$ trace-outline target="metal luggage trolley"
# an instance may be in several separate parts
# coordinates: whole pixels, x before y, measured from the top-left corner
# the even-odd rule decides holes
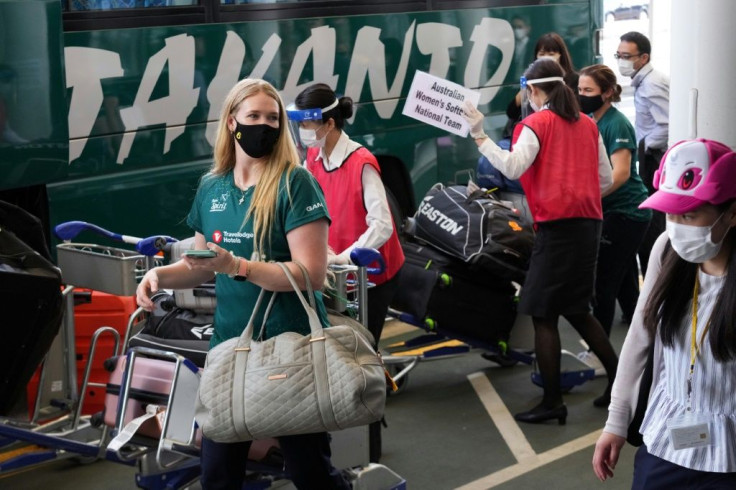
[[[138,486],[145,488],[179,488],[190,484],[198,478],[199,435],[195,426],[193,401],[200,376],[192,364],[176,353],[165,351],[166,339],[160,339],[159,348],[131,347],[128,352],[122,377],[114,432],[116,436],[108,447],[122,460],[138,460],[141,471],[136,477]],[[126,414],[135,374],[131,375],[135,364],[153,360],[167,360],[179,363],[172,370],[170,395],[165,404],[167,408],[161,426],[161,433],[158,439],[136,437],[135,433],[143,420],[155,417],[157,408],[150,408],[136,420]],[[351,480],[354,489],[404,489],[407,482],[384,465],[369,463],[367,441],[367,427],[357,427],[332,433],[333,465],[344,470]],[[365,310],[368,282],[366,273],[375,271],[365,266],[378,262],[380,268],[384,267],[380,253],[371,249],[358,249],[350,257],[358,265],[330,266],[335,278],[334,297],[338,299],[333,307],[336,313],[354,313],[364,327],[367,321]],[[268,488],[286,483],[283,469],[266,463],[250,462],[246,488]],[[268,441],[256,441],[256,452],[268,453]],[[126,339],[133,338],[130,323]]]
[[[199,383],[198,367],[183,356],[167,350],[141,347],[127,348],[132,333],[145,311],[139,308],[130,316],[123,343],[116,329],[102,327],[94,333],[88,362],[92,362],[98,336],[110,334],[115,340],[107,367],[112,372],[108,386],[118,383],[118,392],[113,395],[107,389],[105,417],[80,416],[85,390],[89,383],[89,365],[85,371],[81,394],[76,390],[73,311],[72,286],[67,286],[67,313],[56,354],[62,361],[59,366],[51,365],[51,351],[44,366],[44,378],[51,379],[50,373],[62,372],[69,392],[66,408],[72,412],[47,425],[33,424],[24,428],[13,422],[0,421],[0,445],[16,451],[22,445],[37,445],[47,448],[41,453],[6,459],[0,467],[0,472],[11,471],[52,459],[74,457],[90,461],[101,459],[137,466],[136,483],[140,488],[157,489],[183,488],[195,482],[199,475],[199,436],[194,418],[194,401]],[[70,240],[83,230],[90,230],[118,241],[135,245],[136,251],[98,245],[67,242],[56,247],[65,282],[118,295],[132,295],[145,272],[163,260],[153,256],[164,250],[169,251],[176,240],[166,236],[155,236],[144,239],[115,234],[85,222],[70,222],[58,226],[55,231],[60,238]],[[333,447],[339,447],[332,462],[350,477],[355,489],[405,489],[405,481],[385,466],[368,463],[367,428],[353,428],[333,434]],[[359,319],[365,318],[365,289],[368,285],[365,266],[346,266],[335,269],[339,292],[335,295],[344,299],[344,311],[356,311]],[[163,374],[157,381],[159,389],[167,393],[160,405],[131,403],[136,387],[136,366]],[[254,471],[245,488],[260,489],[288,485],[281,466],[268,465],[248,464]],[[377,251],[355,251],[354,261],[382,262]],[[150,427],[139,434],[137,429],[145,422],[159,424],[158,431],[151,434]],[[364,444],[355,444],[359,438]]]
[[[107,335],[113,338],[112,356],[120,354],[121,343],[118,331],[108,326],[100,326],[92,336],[81,386],[77,380],[73,291],[75,287],[88,288],[120,296],[133,295],[138,282],[145,272],[160,261],[154,255],[175,239],[164,236],[152,236],[144,239],[116,234],[85,222],[68,222],[56,227],[55,232],[62,240],[70,240],[84,230],[90,230],[122,242],[135,245],[136,251],[94,244],[65,242],[57,246],[57,256],[65,287],[63,291],[65,310],[60,331],[43,361],[35,406],[29,422],[6,418],[0,419],[0,475],[56,459],[76,458],[85,462],[103,458],[120,462],[114,453],[106,451],[109,436],[107,427],[101,424],[98,417],[81,415],[88,385],[104,389],[105,383],[90,383],[90,373],[100,337]]]
[[[388,346],[383,356],[383,360],[398,387],[391,395],[399,394],[406,388],[410,373],[420,362],[444,359],[465,355],[470,353],[481,354],[485,358],[503,367],[511,367],[521,362],[532,366],[530,378],[534,385],[542,387],[543,383],[533,350],[533,338],[530,344],[528,339],[523,339],[524,334],[516,335],[521,331],[533,332],[531,316],[517,315],[512,331],[511,337],[508,342],[500,342],[496,345],[490,345],[468,337],[463,337],[438,329],[431,318],[420,320],[413,316],[390,308],[389,315],[400,321],[423,329],[426,333],[402,342]],[[563,393],[594,378],[594,370],[577,358],[574,353],[563,349],[561,355],[560,387]]]

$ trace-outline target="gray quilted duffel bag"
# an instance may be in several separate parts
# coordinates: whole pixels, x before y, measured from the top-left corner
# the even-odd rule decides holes
[[[311,334],[304,336],[290,331],[261,342],[253,341],[254,319],[264,297],[263,290],[257,301],[252,315],[242,335],[219,344],[209,351],[200,384],[195,417],[206,437],[219,442],[232,442],[281,436],[339,430],[376,421],[382,417],[385,403],[386,383],[383,364],[368,340],[350,326],[334,326],[323,329],[314,307],[314,296],[309,287],[308,294],[312,307],[307,304],[293,277],[284,264],[280,264],[308,315]],[[266,318],[273,301],[274,294],[266,312]],[[305,276],[307,271],[300,265]]]

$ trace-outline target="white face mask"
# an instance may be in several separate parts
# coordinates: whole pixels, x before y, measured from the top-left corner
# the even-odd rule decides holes
[[[548,55],[538,56],[537,59],[549,59],[558,63],[559,65],[560,57],[561,55],[558,53],[550,55]]]
[[[304,145],[307,147],[317,148],[321,148],[325,146],[326,134],[321,138],[317,139],[316,130],[314,129],[308,129],[299,127],[299,136],[302,143]]]
[[[534,112],[538,112],[540,109],[540,107],[534,102],[533,98],[529,97],[529,105]]]
[[[624,76],[631,76],[635,75],[634,62],[631,60],[618,59],[618,64],[619,72]]]
[[[528,32],[526,28],[514,28],[514,33],[516,41],[520,41],[526,38],[528,34]]]
[[[682,259],[692,263],[702,263],[711,259],[717,255],[721,248],[723,240],[715,244],[712,240],[712,228],[718,223],[725,213],[722,213],[711,226],[695,226],[676,223],[669,220],[666,221],[666,229],[672,246],[675,251]]]
[[[527,98],[529,105],[533,112],[539,112],[544,105],[543,103],[542,107],[541,107],[535,103],[534,99],[531,92],[527,92]]]

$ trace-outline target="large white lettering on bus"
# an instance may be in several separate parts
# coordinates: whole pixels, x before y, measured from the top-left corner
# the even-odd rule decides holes
[[[123,71],[118,53],[99,49],[82,47],[66,47],[65,52],[66,68],[66,83],[67,87],[73,88],[71,97],[68,121],[70,138],[69,153],[69,162],[73,161],[81,155],[103,103],[103,92],[101,84],[101,79],[123,76]]]
[[[399,102],[407,73],[414,40],[420,53],[429,57],[429,73],[446,79],[452,61],[465,54],[463,43],[460,27],[432,22],[416,24],[415,20],[406,31],[399,61],[393,80],[388,80],[386,66],[386,48],[380,37],[383,29],[369,26],[361,28],[357,33],[345,82],[344,94],[359,102],[367,79],[375,110],[381,118],[388,119],[392,117]],[[195,40],[191,35],[181,34],[167,38],[165,47],[149,59],[132,106],[119,110],[124,132],[116,163],[123,163],[130,153],[137,131],[144,127],[163,124],[166,128],[163,154],[168,153],[173,141],[185,131],[187,118],[197,105],[199,89],[195,87]],[[70,163],[81,155],[103,103],[102,79],[123,76],[120,55],[115,52],[83,47],[66,47],[65,52],[67,67],[67,86],[73,88],[69,115],[70,137]],[[506,20],[485,17],[474,27],[463,80],[464,86],[481,89],[480,104],[489,103],[498,91],[512,62],[514,40],[512,28]],[[340,75],[334,73],[337,40],[335,28],[320,26],[312,29],[309,37],[297,47],[281,92],[286,101],[290,101],[307,85],[315,81],[326,83],[335,90]],[[244,40],[235,32],[228,30],[215,74],[208,83],[206,96],[209,107],[206,139],[213,146],[219,112],[227,92],[238,80],[247,54]],[[275,32],[262,44],[260,57],[248,77],[263,78],[278,56],[282,41]],[[168,65],[168,96],[151,100],[155,86]],[[494,46],[503,54],[497,67],[487,62],[488,51]],[[311,56],[313,81],[299,83]]]
[[[371,27],[363,27],[358,32],[348,74],[345,94],[355,100],[360,100],[364,80],[368,75],[373,100],[392,99],[375,105],[376,110],[382,118],[390,118],[395,110],[405,78],[411,50],[411,43],[416,25],[413,21],[405,36],[403,49],[398,68],[392,86],[388,89],[384,45],[379,38],[382,29]]]
[[[208,86],[207,93],[207,99],[210,105],[206,130],[206,138],[210,145],[214,146],[219,115],[224,100],[228,92],[238,80],[241,68],[245,59],[246,47],[241,37],[232,31],[228,31],[215,76]],[[275,57],[281,44],[281,40],[278,35],[272,34],[262,48],[262,54],[258,62],[249,75],[250,78],[262,78]]]
[[[514,37],[511,25],[505,20],[485,17],[473,30],[471,37],[473,45],[465,70],[464,83],[465,87],[485,87],[480,89],[481,95],[478,104],[484,104],[491,101],[500,88],[499,84],[503,82],[511,63],[514,49]],[[502,56],[500,64],[490,79],[481,84],[480,76],[489,69],[484,62],[488,46],[494,46],[500,49]]]
[[[128,155],[138,128],[158,124],[166,124],[166,129],[163,153],[167,153],[173,140],[184,132],[187,117],[196,106],[199,88],[194,88],[194,63],[195,53],[194,37],[184,34],[166,38],[166,46],[150,58],[139,87],[133,106],[121,110],[120,114],[126,130],[118,154],[117,163],[121,164]],[[168,61],[169,95],[155,100],[151,100],[154,88]]]

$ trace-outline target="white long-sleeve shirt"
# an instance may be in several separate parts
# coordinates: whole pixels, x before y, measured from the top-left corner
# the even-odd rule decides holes
[[[502,149],[488,137],[479,147],[480,152],[505,176],[510,179],[515,180],[525,173],[535,160],[540,149],[540,145],[537,136],[530,128],[523,126],[518,139],[514,144],[512,151]],[[598,142],[598,155],[599,185],[602,193],[612,185],[612,167],[602,138],[599,133]]]
[[[655,339],[653,378],[647,410],[641,428],[644,441],[650,454],[684,467],[701,471],[716,472],[736,472],[736,369],[736,361],[721,363],[714,359],[707,334],[700,346],[692,383],[692,402],[694,412],[708,416],[711,421],[711,435],[713,442],[711,446],[673,450],[666,425],[667,420],[685,413],[687,397],[686,382],[690,362],[691,314],[682,319],[681,332],[672,348],[663,346],[658,333]],[[641,378],[645,365],[651,340],[643,322],[644,309],[660,271],[662,254],[668,239],[665,231],[657,240],[652,248],[646,276],[629,330],[623,345],[611,397],[608,419],[603,431],[625,437],[635,409]],[[699,341],[725,281],[725,276],[711,276],[699,270],[698,318],[695,335]],[[690,289],[694,285],[684,285]]]
[[[637,141],[645,140],[645,149],[654,149],[665,150],[668,145],[669,117],[669,79],[661,73],[653,69],[651,63],[646,63],[635,75],[632,79],[632,85],[635,89],[634,100],[636,114],[635,123]]]
[[[366,219],[367,230],[358,237],[356,241],[343,251],[335,251],[342,262],[349,263],[350,252],[355,248],[379,248],[387,242],[393,231],[393,224],[384,186],[379,173],[371,165],[366,165],[363,170],[361,179],[362,183],[364,204],[367,212]],[[340,167],[355,150],[361,147],[361,145],[349,139],[348,135],[343,131],[329,157],[325,155],[323,147],[315,160],[321,162],[326,171],[332,171]]]

